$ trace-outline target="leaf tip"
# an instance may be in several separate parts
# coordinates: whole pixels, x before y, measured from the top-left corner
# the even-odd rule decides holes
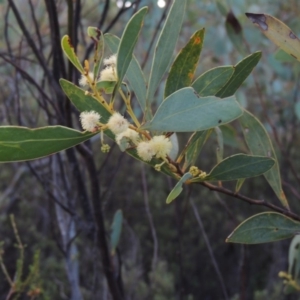
[[[246,16],[251,20],[253,24],[257,25],[260,29],[264,31],[268,30],[268,26],[266,22],[266,16],[263,14],[249,13],[245,13]]]
[[[234,31],[236,35],[237,34],[238,34],[242,32],[242,27],[240,23],[232,11],[229,11],[226,18],[226,23],[230,25]]]
[[[166,200],[166,204],[169,204],[173,201],[171,199],[167,198]]]

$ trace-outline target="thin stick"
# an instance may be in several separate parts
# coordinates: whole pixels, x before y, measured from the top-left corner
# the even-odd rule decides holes
[[[220,283],[224,297],[227,300],[229,299],[223,277],[221,273],[218,265],[214,255],[208,238],[200,216],[192,198],[190,198],[190,202],[195,216],[202,234],[209,253],[214,268],[220,282]]]
[[[141,171],[142,183],[144,198],[145,207],[150,227],[153,240],[153,250],[152,267],[152,271],[154,271],[156,267],[157,263],[158,253],[158,242],[157,235],[149,205],[148,189],[146,176],[145,169],[145,165],[141,163]]]

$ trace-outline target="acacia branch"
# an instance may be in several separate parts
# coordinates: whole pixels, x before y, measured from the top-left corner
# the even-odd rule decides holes
[[[255,205],[267,207],[271,209],[276,212],[283,214],[297,221],[300,221],[300,217],[296,214],[284,208],[282,208],[264,200],[260,200],[251,198],[243,195],[239,193],[236,193],[226,188],[213,185],[207,182],[202,182],[198,184],[200,184],[205,187],[213,191],[219,192],[241,200],[250,204]]]

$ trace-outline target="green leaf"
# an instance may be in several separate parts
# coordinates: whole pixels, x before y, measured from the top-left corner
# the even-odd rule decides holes
[[[228,9],[227,5],[225,5],[224,1],[220,0],[216,0],[216,5],[220,13],[226,18],[229,8]]]
[[[181,88],[190,86],[198,63],[202,48],[204,39],[205,29],[201,29],[194,33],[190,40],[186,45],[179,53],[176,58],[170,70],[166,83],[164,94],[165,98]]]
[[[208,96],[216,95],[224,86],[230,79],[233,74],[235,70],[233,66],[223,66],[221,67],[217,67],[207,71],[201,75],[193,82],[192,86],[199,95],[203,97]]]
[[[232,121],[237,118],[242,114],[242,110],[234,97],[227,98],[222,100],[213,96],[200,98],[192,88],[188,87],[175,92],[163,101],[150,123],[144,125],[144,129],[171,132],[185,132],[200,131],[215,127]]]
[[[183,189],[182,186],[187,180],[192,178],[193,176],[192,174],[188,172],[189,173],[185,173],[177,183],[170,193],[169,194],[166,201],[167,204],[171,203],[171,202],[179,196]]]
[[[167,17],[157,42],[155,49],[151,70],[148,89],[147,94],[147,105],[149,108],[154,96],[155,92],[172,60],[173,54],[175,47],[179,34],[181,27],[185,10],[187,0],[174,0]]]
[[[62,38],[61,42],[61,46],[65,54],[73,65],[78,69],[81,74],[84,74],[84,70],[74,50],[74,48],[71,43],[70,37],[66,35]]]
[[[289,249],[289,254],[288,258],[289,264],[288,273],[291,274],[294,279],[299,279],[300,271],[300,235],[296,235],[291,242]]]
[[[117,72],[118,76],[119,84],[121,83],[126,73],[130,63],[132,59],[133,51],[139,36],[143,22],[144,17],[148,9],[147,7],[143,7],[138,12],[133,15],[127,24],[125,28],[122,36],[120,41],[117,53]]]
[[[217,144],[218,144],[216,153],[217,155],[217,162],[219,163],[223,160],[224,154],[224,143],[223,134],[220,128],[219,127],[215,127],[214,129],[217,139]]]
[[[232,11],[229,11],[226,16],[225,26],[227,33],[228,36],[234,46],[235,49],[239,51],[243,56],[247,53],[247,49],[245,43],[243,35],[242,27],[240,23]]]
[[[234,73],[230,79],[227,83],[216,95],[217,96],[223,98],[228,97],[233,95],[245,80],[250,74],[259,61],[261,57],[261,52],[256,52],[248,56],[241,61],[234,67],[235,69]]]
[[[241,178],[243,179],[238,179],[236,185],[235,189],[235,193],[239,193],[240,190],[242,186],[245,181],[245,178]]]
[[[114,215],[112,224],[111,229],[110,241],[111,247],[111,255],[114,255],[119,242],[122,230],[123,216],[122,210],[118,209]]]
[[[249,244],[255,244],[271,242],[289,238],[293,237],[295,234],[299,234],[300,230],[300,223],[295,221],[290,218],[278,213],[272,212],[266,212],[255,215],[249,218],[242,223],[230,234],[226,240],[226,242],[238,243]]]
[[[33,129],[15,126],[2,126],[0,129],[0,162],[11,162],[31,160],[47,156],[72,147],[89,139],[95,135],[95,133],[85,132],[83,133],[73,129],[61,126],[52,126]]]
[[[60,84],[65,94],[66,94],[78,111],[82,112],[85,111],[93,111],[91,110],[98,112],[101,116],[101,121],[102,123],[106,123],[110,117],[111,113],[107,111],[107,110],[97,99],[93,97],[90,93],[86,94],[86,91],[83,90],[77,86],[70,82],[64,79],[60,79]]]
[[[99,72],[101,65],[103,57],[104,51],[104,44],[103,35],[101,31],[98,28],[94,27],[88,27],[87,32],[88,32],[88,36],[92,39],[95,45],[94,53],[94,57],[93,62],[94,62],[93,71],[94,79],[97,79],[99,74]]]
[[[191,137],[187,144],[180,155],[181,157],[185,156],[185,162],[184,160],[183,170],[186,170],[190,165],[194,165],[200,153],[203,146],[212,132],[212,130],[207,130],[203,131],[199,131],[194,133]]]
[[[258,26],[262,33],[268,38],[275,44],[283,50],[299,61],[300,61],[300,41],[298,37],[293,33],[291,29],[282,22],[274,17],[270,15],[266,14],[262,14],[246,13],[246,15],[254,24]]]
[[[60,84],[64,92],[79,112],[88,111],[95,111],[99,113],[101,117],[100,121],[105,124],[108,120],[110,118],[111,114],[97,99],[92,96],[92,94],[88,93],[72,83],[64,79],[60,79]],[[109,136],[110,138],[114,140],[114,134],[109,130],[104,130],[105,134]]]
[[[223,181],[232,180],[237,180],[242,178],[246,178],[258,176],[264,173],[274,166],[275,162],[272,158],[260,156],[253,156],[242,154],[238,154],[228,157],[215,166],[210,173],[203,180],[210,181],[215,181],[219,180]]]
[[[245,109],[243,116],[239,119],[241,124],[246,142],[252,154],[255,155],[272,157],[275,161],[274,167],[266,173],[264,175],[266,179],[280,200],[283,205],[287,208],[289,207],[288,202],[282,188],[280,175],[279,166],[273,146],[269,136],[266,130],[259,120],[246,110]]]
[[[131,88],[134,92],[143,112],[145,111],[146,107],[146,85],[144,75],[142,71],[139,63],[135,57],[136,56],[133,56],[130,64],[127,71],[126,76],[129,82]],[[105,46],[106,44],[110,49],[112,53],[116,53],[117,52],[120,40],[119,38],[115,36],[108,33],[104,35]]]
[[[112,94],[113,91],[116,84],[116,81],[98,81],[96,84],[97,89],[100,90],[104,91],[107,94]]]

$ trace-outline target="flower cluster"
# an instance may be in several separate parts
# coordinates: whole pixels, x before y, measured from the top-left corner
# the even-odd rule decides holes
[[[115,112],[110,118],[107,124],[107,127],[116,135],[115,139],[117,144],[120,146],[123,138],[125,138],[135,144],[137,144],[139,140],[139,133],[134,130],[129,128],[129,124],[128,120],[123,117],[122,115],[117,112]]]
[[[83,74],[79,80],[79,85],[82,87],[84,87],[88,85],[88,80],[87,76],[84,75]],[[93,80],[94,78],[94,76],[92,72],[89,72],[88,77],[91,79],[89,80]]]
[[[101,115],[94,111],[85,111],[80,114],[80,121],[83,129],[90,132],[101,131],[101,139],[102,145],[101,149],[104,153],[109,151],[109,146],[103,142],[103,134],[104,130],[109,129],[115,136],[115,140],[122,151],[126,150],[131,145],[136,147],[137,153],[142,160],[149,161],[154,157],[163,160],[162,164],[157,166],[158,170],[167,160],[166,157],[170,155],[173,145],[171,139],[163,135],[154,136],[152,139],[147,132],[143,134],[149,139],[147,140],[142,139],[138,129],[133,126],[131,126],[127,119],[123,117],[120,113],[116,112],[113,113],[106,124],[101,122],[100,121]],[[85,69],[87,73],[81,76],[78,84],[82,87],[91,86],[91,83],[95,81],[118,81],[116,68],[117,64],[117,55],[114,54],[106,58],[103,61],[104,68],[100,73],[99,77],[95,78],[93,72],[88,72],[89,66],[87,61],[85,64]],[[128,112],[137,127],[139,127],[139,123],[135,118],[129,103],[129,108],[127,107]]]
[[[116,66],[117,57],[115,53],[109,57],[103,60],[104,64],[104,68],[101,72],[100,75],[100,81],[117,81]],[[94,76],[93,72],[89,72],[87,76],[82,74],[80,79],[79,80],[79,84],[81,87],[85,87],[89,85],[89,80],[92,81],[94,80]],[[97,83],[99,79],[96,78]]]
[[[117,81],[116,66],[117,57],[116,54],[113,55],[105,59],[104,60],[104,64],[105,68],[101,71],[100,76],[100,80],[103,81]]]
[[[99,121],[101,117],[100,114],[94,111],[85,111],[80,114],[80,121],[83,129],[90,132],[95,132],[97,129]]]
[[[140,158],[141,158],[145,161],[149,161],[155,156],[156,158],[160,158],[164,160],[170,153],[172,148],[172,144],[169,138],[168,138],[163,135],[158,135],[160,136],[154,136],[151,140],[147,141],[144,141],[138,144],[137,148],[137,152]]]
[[[109,118],[107,125],[107,126],[115,135],[120,134],[124,132],[129,128],[129,124],[128,120],[123,117],[120,113],[116,112]]]
[[[140,158],[146,161],[150,161],[154,157],[161,159],[165,161],[167,156],[169,155],[172,149],[172,143],[170,139],[163,135],[155,136],[151,139],[147,141],[140,141],[140,136],[138,132],[130,128],[129,129],[130,124],[127,119],[123,117],[120,113],[116,112],[110,117],[106,125],[99,123],[101,115],[94,111],[89,112],[85,111],[80,114],[80,119],[83,129],[87,131],[94,132],[98,129],[100,129],[99,125],[102,125],[110,130],[115,134],[116,143],[120,146],[121,150],[125,150],[129,146],[129,142],[131,142],[135,145],[137,145],[137,152]]]
[[[139,140],[139,135],[136,131],[129,128],[127,130],[121,133],[116,135],[116,142],[119,146],[120,144],[122,139],[125,138],[131,141],[135,144],[137,144]]]

